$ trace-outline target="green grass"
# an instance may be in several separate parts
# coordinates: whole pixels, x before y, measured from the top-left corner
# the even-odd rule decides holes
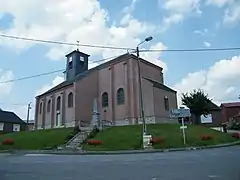
[[[8,146],[4,145],[0,145],[0,149],[10,149],[29,150],[36,150],[50,148],[54,148],[58,146],[59,145],[66,143],[67,138],[72,132],[73,134],[73,128],[62,128],[60,129],[42,130],[25,132],[9,133],[11,134],[0,135],[0,143],[6,138],[10,138],[14,140],[14,145]]]
[[[142,125],[135,125],[133,126],[113,127],[100,132],[92,139],[102,140],[104,144],[96,146],[90,146],[84,143],[83,148],[86,150],[104,151],[125,150],[141,149],[142,145],[142,141],[141,137],[142,131]],[[236,140],[230,136],[232,135],[216,131],[206,127],[193,125],[188,125],[186,132],[187,142],[187,146],[202,146],[219,144],[223,143],[232,142]],[[164,142],[159,144],[154,145],[155,149],[184,147],[182,136],[182,130],[179,129],[180,125],[176,124],[154,124],[156,125],[150,124],[152,125],[147,125],[148,133],[155,137],[160,137],[164,139]],[[214,139],[206,141],[202,141],[200,138],[201,135],[212,135]]]

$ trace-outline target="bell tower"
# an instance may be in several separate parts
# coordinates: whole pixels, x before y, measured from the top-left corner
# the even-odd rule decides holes
[[[70,81],[75,79],[76,76],[88,70],[88,59],[90,55],[86,54],[81,52],[77,49],[66,55],[67,60],[66,69],[66,81]]]

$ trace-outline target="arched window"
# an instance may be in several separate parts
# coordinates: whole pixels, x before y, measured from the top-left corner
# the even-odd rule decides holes
[[[47,107],[47,111],[49,114],[51,107],[51,100],[48,100]]]
[[[68,95],[68,106],[69,108],[73,107],[73,93],[71,91]]]
[[[56,110],[59,111],[60,111],[61,105],[61,97],[59,95],[57,99],[57,103]]]
[[[117,104],[119,105],[123,105],[125,102],[124,89],[123,88],[119,88],[117,91]]]
[[[39,111],[40,115],[42,112],[42,102],[40,104]]]
[[[105,91],[102,95],[102,107],[108,107],[108,93],[106,92]]]
[[[165,96],[164,99],[164,106],[166,111],[169,111],[169,101],[167,96]]]

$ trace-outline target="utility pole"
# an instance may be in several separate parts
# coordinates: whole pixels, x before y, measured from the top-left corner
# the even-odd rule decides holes
[[[28,104],[27,111],[27,131],[29,128],[29,119],[30,111],[32,107],[31,108],[32,103],[31,102]]]
[[[147,134],[147,129],[145,119],[144,109],[143,102],[143,95],[142,91],[141,74],[140,61],[139,46],[144,43],[147,42],[151,41],[153,38],[154,37],[150,36],[146,38],[141,42],[137,45],[136,49],[137,59],[138,72],[139,88],[138,86],[139,90],[139,96],[140,112],[140,119],[142,116],[143,126],[143,136]]]

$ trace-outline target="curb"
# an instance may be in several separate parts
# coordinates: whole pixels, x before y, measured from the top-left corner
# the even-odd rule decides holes
[[[240,141],[236,141],[231,143],[215,145],[208,146],[188,147],[179,148],[161,149],[141,150],[134,150],[114,151],[91,151],[73,150],[69,151],[59,150],[3,150],[1,151],[0,149],[0,154],[41,154],[60,155],[111,155],[130,154],[135,154],[154,153],[174,152],[181,151],[190,151],[206,149],[218,148],[227,147],[231,146],[240,145]]]

